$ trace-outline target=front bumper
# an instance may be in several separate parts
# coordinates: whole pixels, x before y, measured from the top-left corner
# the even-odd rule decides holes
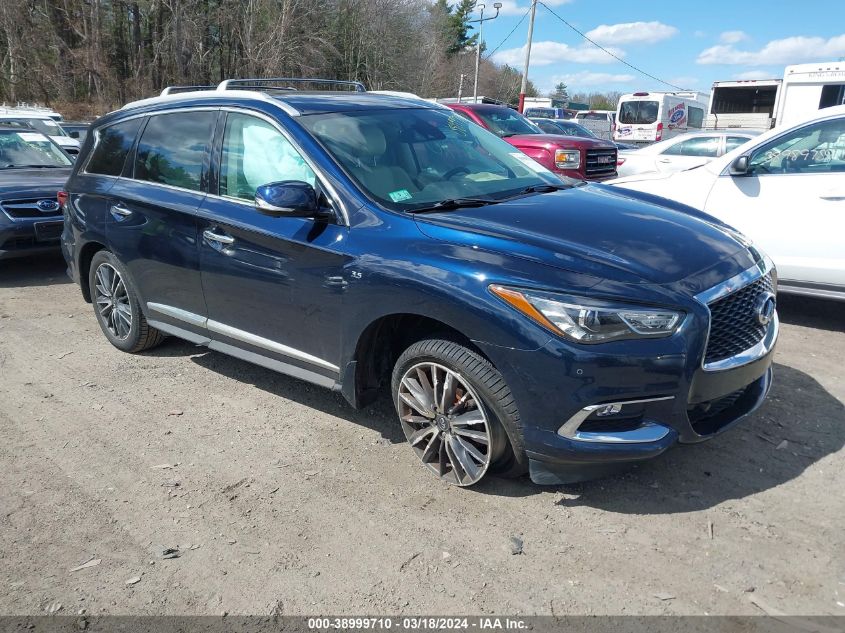
[[[480,345],[504,375],[519,408],[523,426],[520,440],[528,458],[532,481],[543,484],[569,483],[604,476],[640,461],[656,457],[678,443],[695,444],[724,431],[758,408],[764,401],[772,382],[772,365],[779,329],[776,312],[764,330],[763,337],[754,347],[714,364],[704,362],[710,334],[711,306],[716,295],[702,293],[690,307],[688,317],[673,336],[661,339],[622,341],[593,346],[575,345],[555,337],[539,350],[523,351]],[[723,298],[770,273],[772,263],[766,262],[720,285]]]
[[[58,253],[60,246],[60,236],[62,229],[63,219],[61,215],[36,218],[16,219],[11,219],[0,212],[0,259],[5,259],[51,253]]]

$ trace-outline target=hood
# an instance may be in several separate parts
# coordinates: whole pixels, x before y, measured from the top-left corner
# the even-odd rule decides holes
[[[0,169],[0,199],[32,198],[36,197],[55,198],[57,192],[63,188],[71,173],[72,167],[65,168],[25,169]]]
[[[561,148],[568,149],[573,148],[596,149],[615,149],[616,147],[612,142],[601,139],[549,134],[526,134],[509,136],[503,139],[515,147],[550,148]]]
[[[421,231],[430,238],[533,260],[559,268],[622,283],[670,284],[711,268],[748,248],[723,225],[713,218],[693,209],[666,201],[664,206],[655,203],[656,197],[599,185],[587,185],[557,192],[530,196],[489,206],[414,216]]]

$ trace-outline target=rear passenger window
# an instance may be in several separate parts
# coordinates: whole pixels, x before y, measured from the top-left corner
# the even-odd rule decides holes
[[[143,118],[136,118],[107,127],[98,132],[98,139],[92,155],[85,169],[86,173],[117,176],[121,174],[128,154],[133,144]]]
[[[203,166],[217,113],[208,111],[191,112],[157,115],[152,116],[143,132],[137,148],[134,173],[134,179],[149,181],[197,191],[201,190],[201,178]]]

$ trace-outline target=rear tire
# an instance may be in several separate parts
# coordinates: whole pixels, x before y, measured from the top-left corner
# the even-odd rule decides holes
[[[523,450],[519,414],[512,396],[502,376],[491,363],[474,351],[456,342],[442,339],[426,339],[415,343],[402,353],[394,367],[391,384],[394,403],[407,439],[425,466],[442,480],[457,486],[470,486],[479,482],[489,473],[515,478],[525,472],[527,459]]]
[[[149,325],[141,309],[137,296],[124,267],[112,253],[106,250],[101,250],[96,253],[92,259],[89,271],[89,286],[97,320],[104,334],[111,344],[120,350],[131,353],[137,353],[154,347],[164,341],[165,335]]]

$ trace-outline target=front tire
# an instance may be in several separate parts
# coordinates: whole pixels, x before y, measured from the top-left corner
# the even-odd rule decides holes
[[[102,249],[96,253],[92,259],[89,274],[89,286],[97,320],[103,332],[111,344],[124,352],[135,353],[149,349],[161,343],[164,338],[163,334],[148,324],[124,267],[112,253]]]
[[[519,416],[511,394],[500,373],[484,358],[474,351],[453,341],[438,339],[426,339],[413,344],[397,359],[392,376],[392,395],[405,436],[424,465],[440,479],[456,486],[473,486],[490,473],[516,477],[524,472],[525,458],[521,448],[514,452],[513,446],[520,438]]]

